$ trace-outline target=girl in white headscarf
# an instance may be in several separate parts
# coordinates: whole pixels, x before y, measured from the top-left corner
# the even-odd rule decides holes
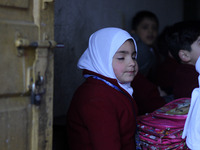
[[[83,74],[86,79],[84,83],[78,88],[72,100],[67,116],[67,128],[69,144],[71,150],[75,150],[79,149],[84,150],[88,150],[92,149],[99,150],[132,150],[136,149],[135,140],[136,123],[137,107],[135,102],[132,97],[133,90],[130,85],[131,82],[137,73],[138,67],[135,59],[137,47],[136,46],[135,41],[127,31],[118,28],[108,27],[97,31],[90,36],[88,48],[85,51],[79,60],[78,67],[83,70]]]

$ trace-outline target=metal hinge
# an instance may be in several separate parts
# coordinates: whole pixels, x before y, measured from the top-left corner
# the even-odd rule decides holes
[[[33,104],[39,106],[41,103],[42,97],[45,92],[45,88],[42,86],[44,86],[43,83],[44,85],[44,80],[43,76],[39,75],[41,74],[39,72],[38,75],[36,82],[32,84],[30,91],[31,89],[31,104]]]

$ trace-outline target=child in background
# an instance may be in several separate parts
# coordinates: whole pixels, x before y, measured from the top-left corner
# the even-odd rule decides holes
[[[149,11],[140,11],[133,17],[132,22],[132,28],[131,33],[134,35],[132,35],[136,40],[136,42],[138,46],[137,60],[139,68],[139,71],[148,79],[153,82],[155,81],[155,76],[157,64],[160,60],[158,52],[156,48],[155,49],[155,44],[158,34],[159,23],[158,19],[155,14]]]
[[[179,62],[179,64],[176,69],[177,70],[173,73],[175,74],[173,88],[173,94],[175,99],[180,98],[187,97],[191,97],[192,90],[197,87],[198,87],[198,82],[197,77],[198,79],[198,74],[196,70],[195,69],[195,64],[197,60],[200,55],[200,37],[199,39],[200,33],[200,27],[198,22],[195,22],[191,21],[189,22],[180,22],[171,27],[168,34],[166,36],[166,40],[170,53],[173,57],[175,59]]]
[[[150,113],[161,107],[165,105],[167,101],[166,100],[165,98],[160,95],[160,91],[158,89],[157,85],[156,85],[151,82],[139,72],[138,72],[136,76],[132,82],[131,85],[132,86],[134,91],[133,96],[137,104],[138,108],[138,115],[143,115],[147,113]]]
[[[136,150],[135,138],[136,126],[137,106],[132,96],[133,90],[130,84],[137,73],[138,69],[137,63],[135,59],[137,47],[134,39],[130,35],[129,33],[121,29],[111,27],[98,30],[90,36],[88,47],[79,60],[78,67],[83,70],[83,75],[86,79],[84,83],[79,87],[74,95],[69,108],[67,116],[67,127],[70,150],[87,150],[91,149],[100,150]]]
[[[199,107],[200,103],[200,89],[199,91],[200,78],[198,77],[200,72],[200,23],[198,22],[191,21],[189,22],[181,22],[174,25],[171,30],[167,37],[170,52],[173,56],[180,64],[176,72],[177,77],[174,84],[174,93],[175,97],[191,97],[191,102],[187,118],[185,123],[184,130],[182,136],[183,139],[186,138],[186,143],[189,148],[193,150],[199,150],[200,146],[200,141],[199,143],[200,135],[200,123],[199,119],[200,111]],[[196,71],[195,69],[196,66]]]
[[[167,35],[169,30],[170,30],[170,26],[169,26],[165,28],[158,37],[157,44],[157,46],[161,55],[162,59],[162,61],[158,66],[156,76],[156,84],[167,94],[168,100],[169,101],[173,100],[174,99],[173,92],[173,87],[175,80],[175,73],[179,64],[173,57],[170,53],[167,45],[166,36]]]
[[[159,88],[155,83],[156,79],[156,72],[157,64],[159,61],[158,53],[154,47],[158,35],[158,31],[159,23],[157,18],[156,15],[149,11],[140,11],[133,17],[132,22],[132,32],[131,30],[132,35],[136,41],[138,49],[137,54],[137,62],[139,67],[139,71],[138,73],[131,84],[134,90],[133,96],[136,101],[137,105],[138,105],[139,115],[143,115],[146,113],[150,113],[166,104],[165,99],[163,96],[165,96]]]

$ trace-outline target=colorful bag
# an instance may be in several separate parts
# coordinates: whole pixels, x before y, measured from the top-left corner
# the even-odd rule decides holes
[[[138,130],[140,139],[140,143],[142,147],[143,150],[171,150],[175,149],[178,150],[182,149],[186,150],[188,149],[185,143],[185,140],[181,138],[185,122],[189,108],[190,104],[190,98],[182,98],[173,101],[160,108],[153,112],[152,113],[141,116],[139,116],[137,121],[138,123]]]

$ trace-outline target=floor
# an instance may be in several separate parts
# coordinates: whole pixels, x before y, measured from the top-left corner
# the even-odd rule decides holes
[[[58,117],[54,118],[53,133],[53,150],[69,150],[67,143],[66,129],[64,121],[65,120],[65,116],[60,116],[62,117]]]

